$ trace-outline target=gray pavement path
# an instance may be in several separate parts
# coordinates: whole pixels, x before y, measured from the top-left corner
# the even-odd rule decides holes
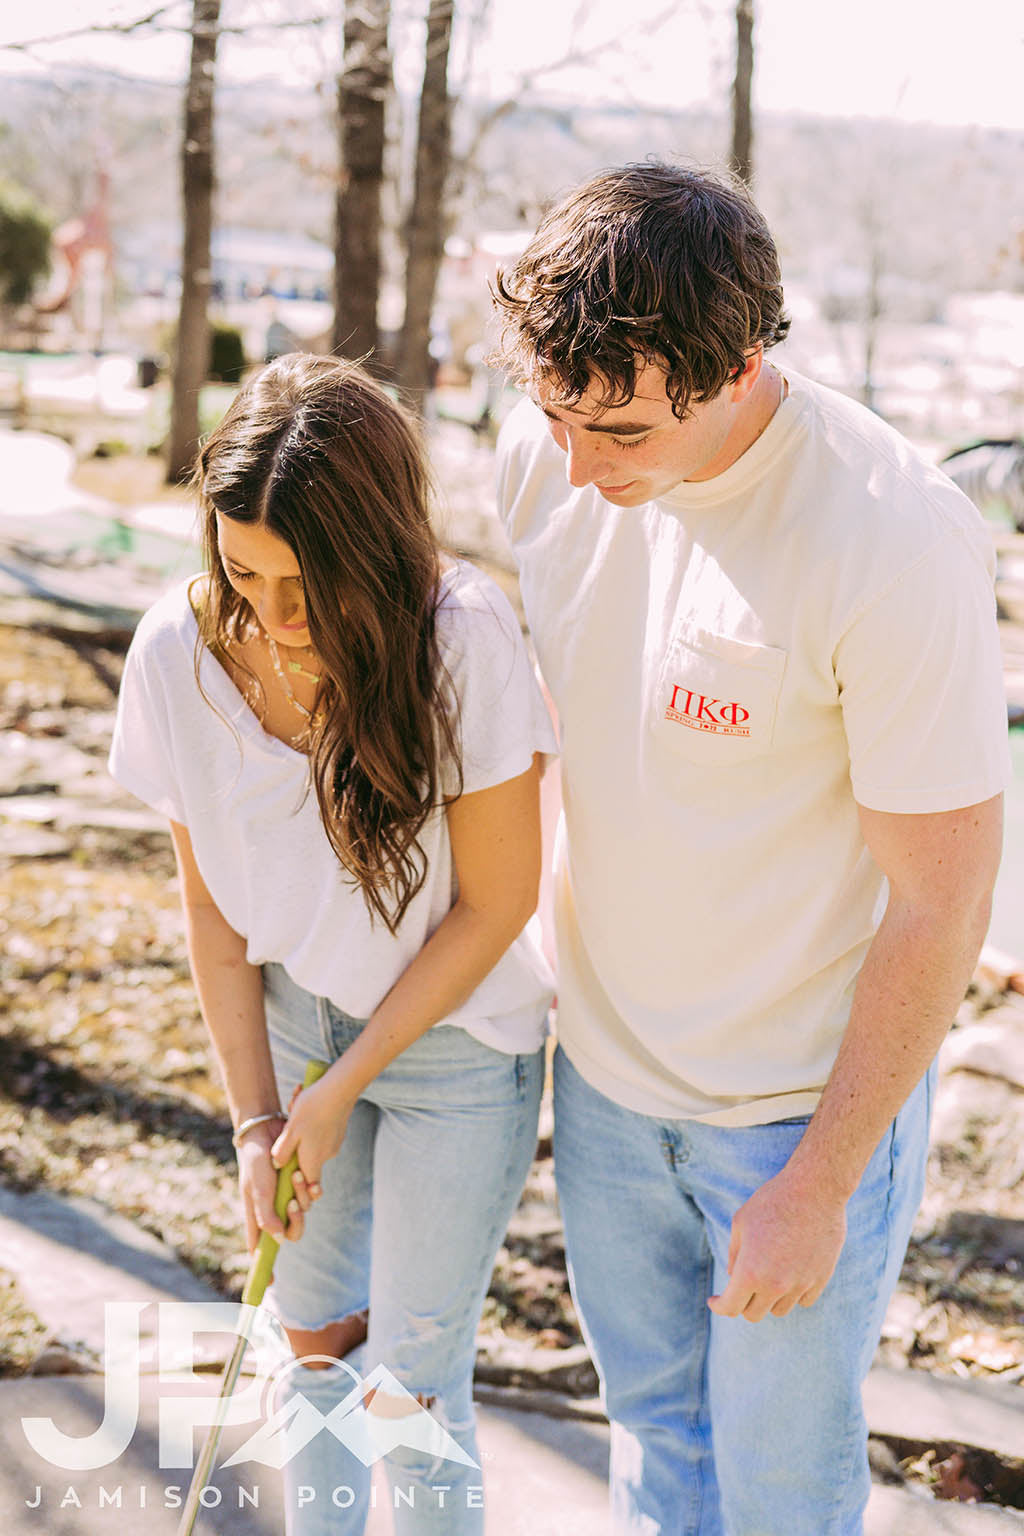
[[[99,1536],[144,1528],[155,1536],[174,1536],[189,1481],[188,1469],[160,1469],[160,1405],[175,1389],[143,1376],[137,1428],[129,1446],[110,1467],[78,1471],[51,1466],[27,1441],[21,1419],[49,1419],[67,1436],[87,1437],[104,1418],[103,1377],[94,1375],[0,1381],[0,1527],[7,1536]],[[488,1536],[604,1536],[608,1529],[606,1505],[607,1428],[582,1424],[482,1405],[477,1413]],[[235,1470],[219,1468],[208,1485],[195,1536],[279,1536],[284,1527],[280,1474],[249,1463]],[[387,1485],[378,1473],[374,1479],[376,1503],[367,1525],[367,1536],[388,1536],[392,1523]],[[226,1430],[219,1460],[241,1443],[245,1429]],[[208,1378],[198,1390],[211,1398],[217,1385]]]
[[[49,1465],[27,1444],[21,1418],[50,1418],[67,1436],[91,1433],[103,1416],[103,1379],[97,1375],[0,1381],[0,1527],[7,1536],[100,1536],[143,1527],[155,1536],[174,1536],[189,1475],[187,1470],[159,1470],[159,1402],[155,1379],[143,1377],[138,1427],[127,1450],[111,1466],[92,1471],[66,1471]],[[478,1429],[486,1503],[486,1536],[610,1536],[606,1489],[607,1427],[479,1404]],[[1022,1536],[1024,1513],[992,1507],[936,1502],[920,1491],[874,1484],[865,1517],[864,1536]],[[195,1527],[199,1536],[279,1536],[283,1529],[283,1506],[279,1474],[258,1468],[217,1471],[204,1498],[208,1506]],[[379,1476],[366,1536],[388,1536],[393,1529],[386,1485]],[[226,1430],[222,1457],[239,1443],[243,1430]],[[199,1390],[212,1397],[216,1384],[207,1378]]]
[[[99,1373],[0,1379],[0,1530],[7,1536],[100,1536],[144,1524],[157,1536],[175,1532],[178,1512],[165,1488],[187,1488],[188,1472],[160,1469],[160,1403],[170,1394],[213,1395],[218,1387],[214,1364],[224,1356],[224,1340],[207,1337],[193,1361],[208,1368],[184,1389],[173,1377],[158,1378],[157,1337],[159,1315],[152,1302],[220,1300],[158,1241],[95,1201],[0,1189],[0,1252],[3,1264],[17,1275],[26,1299],[58,1337],[99,1355],[104,1339],[104,1305],[108,1300],[139,1304],[142,1370],[137,1430],[113,1464],[94,1470],[72,1471],[49,1465],[28,1440],[21,1420],[48,1417],[68,1436],[87,1436],[104,1420],[104,1376]],[[490,1391],[478,1410],[482,1473],[487,1499],[487,1536],[608,1536],[606,1505],[607,1425],[502,1406]],[[951,1383],[920,1373],[874,1369],[865,1396],[870,1426],[877,1432],[979,1444],[1007,1455],[1024,1455],[1024,1389],[987,1390],[979,1383]],[[917,1490],[875,1485],[868,1508],[864,1536],[922,1536],[947,1531],[953,1536],[1024,1535],[1024,1512],[935,1502]],[[196,1536],[270,1536],[283,1530],[279,1475],[248,1464],[235,1474],[219,1469],[207,1498],[220,1501],[205,1514]],[[385,1536],[392,1529],[385,1485],[380,1482],[367,1536]],[[226,1430],[220,1462],[252,1426]],[[257,1488],[258,1508],[237,1490]]]
[[[47,1465],[28,1445],[20,1423],[23,1417],[51,1418],[67,1435],[86,1435],[94,1429],[104,1413],[102,1377],[38,1378],[0,1383],[0,1525],[6,1536],[99,1536],[143,1528],[157,1536],[174,1536],[188,1480],[188,1471],[159,1470],[158,1406],[153,1382],[145,1379],[137,1430],[130,1446],[112,1466],[95,1471],[64,1471]],[[609,1536],[606,1496],[607,1428],[488,1406],[478,1406],[478,1431],[486,1502],[486,1536]],[[936,1502],[920,1491],[874,1484],[865,1517],[863,1536],[1022,1536],[1024,1513],[987,1506]],[[283,1507],[278,1474],[257,1469],[255,1475],[218,1471],[205,1496],[208,1508],[195,1528],[199,1536],[278,1536],[283,1530]],[[389,1536],[392,1526],[386,1486],[379,1477],[366,1536]],[[240,1431],[227,1431],[223,1443],[225,1454],[238,1442]],[[212,1382],[202,1389],[212,1395]]]

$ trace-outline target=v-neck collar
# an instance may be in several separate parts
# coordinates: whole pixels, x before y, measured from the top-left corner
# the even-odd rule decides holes
[[[249,702],[216,654],[203,642],[200,660],[201,682],[215,703],[218,693],[222,696],[224,715],[239,732],[271,752],[278,750],[304,765],[308,765],[308,755],[293,747],[265,729]],[[186,590],[188,613],[189,635],[193,648],[200,637],[198,622],[193,602],[190,582]]]

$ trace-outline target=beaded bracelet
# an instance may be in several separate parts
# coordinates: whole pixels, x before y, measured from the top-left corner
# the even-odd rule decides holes
[[[282,1111],[253,1115],[242,1121],[233,1135],[232,1144],[237,1149],[240,1145],[242,1138],[251,1130],[262,1124],[277,1121],[284,1121],[288,1118]]]

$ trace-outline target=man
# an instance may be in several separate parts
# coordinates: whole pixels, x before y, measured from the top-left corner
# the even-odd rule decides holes
[[[921,1196],[933,1056],[962,998],[987,927],[1008,759],[989,538],[974,508],[894,431],[857,404],[765,359],[787,330],[774,243],[744,191],[706,174],[647,163],[598,175],[548,215],[521,259],[499,279],[503,361],[531,392],[505,425],[499,453],[499,505],[519,562],[526,613],[562,728],[564,818],[554,885],[560,972],[555,1154],[573,1288],[612,1419],[612,1502],[615,1532],[751,1536],[846,1536],[859,1530],[869,1484],[860,1393]]]

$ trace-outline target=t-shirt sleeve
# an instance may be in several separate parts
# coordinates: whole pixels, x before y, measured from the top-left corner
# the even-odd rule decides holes
[[[160,684],[157,660],[147,649],[145,632],[138,632],[129,651],[121,683],[108,767],[113,778],[150,807],[172,820],[185,823],[185,810],[173,770],[174,760],[167,694]]]
[[[527,771],[535,754],[556,755],[558,748],[553,728],[517,619],[510,605],[498,588],[489,583],[471,606],[456,606],[444,616],[449,641],[441,648],[458,703],[462,762],[462,792],[469,793],[496,785]],[[443,793],[454,794],[459,783],[451,763],[443,773]]]
[[[564,460],[550,438],[545,420],[536,404],[531,399],[521,399],[502,424],[496,447],[495,462],[496,507],[499,519],[509,539],[514,542],[523,535],[540,508],[535,488],[554,470],[562,487],[566,486]]]
[[[988,536],[951,531],[926,552],[847,628],[833,659],[849,747],[851,782],[856,801],[870,810],[911,814],[952,810],[989,799],[1004,789],[1010,775],[1006,705],[990,558],[980,542]]]

